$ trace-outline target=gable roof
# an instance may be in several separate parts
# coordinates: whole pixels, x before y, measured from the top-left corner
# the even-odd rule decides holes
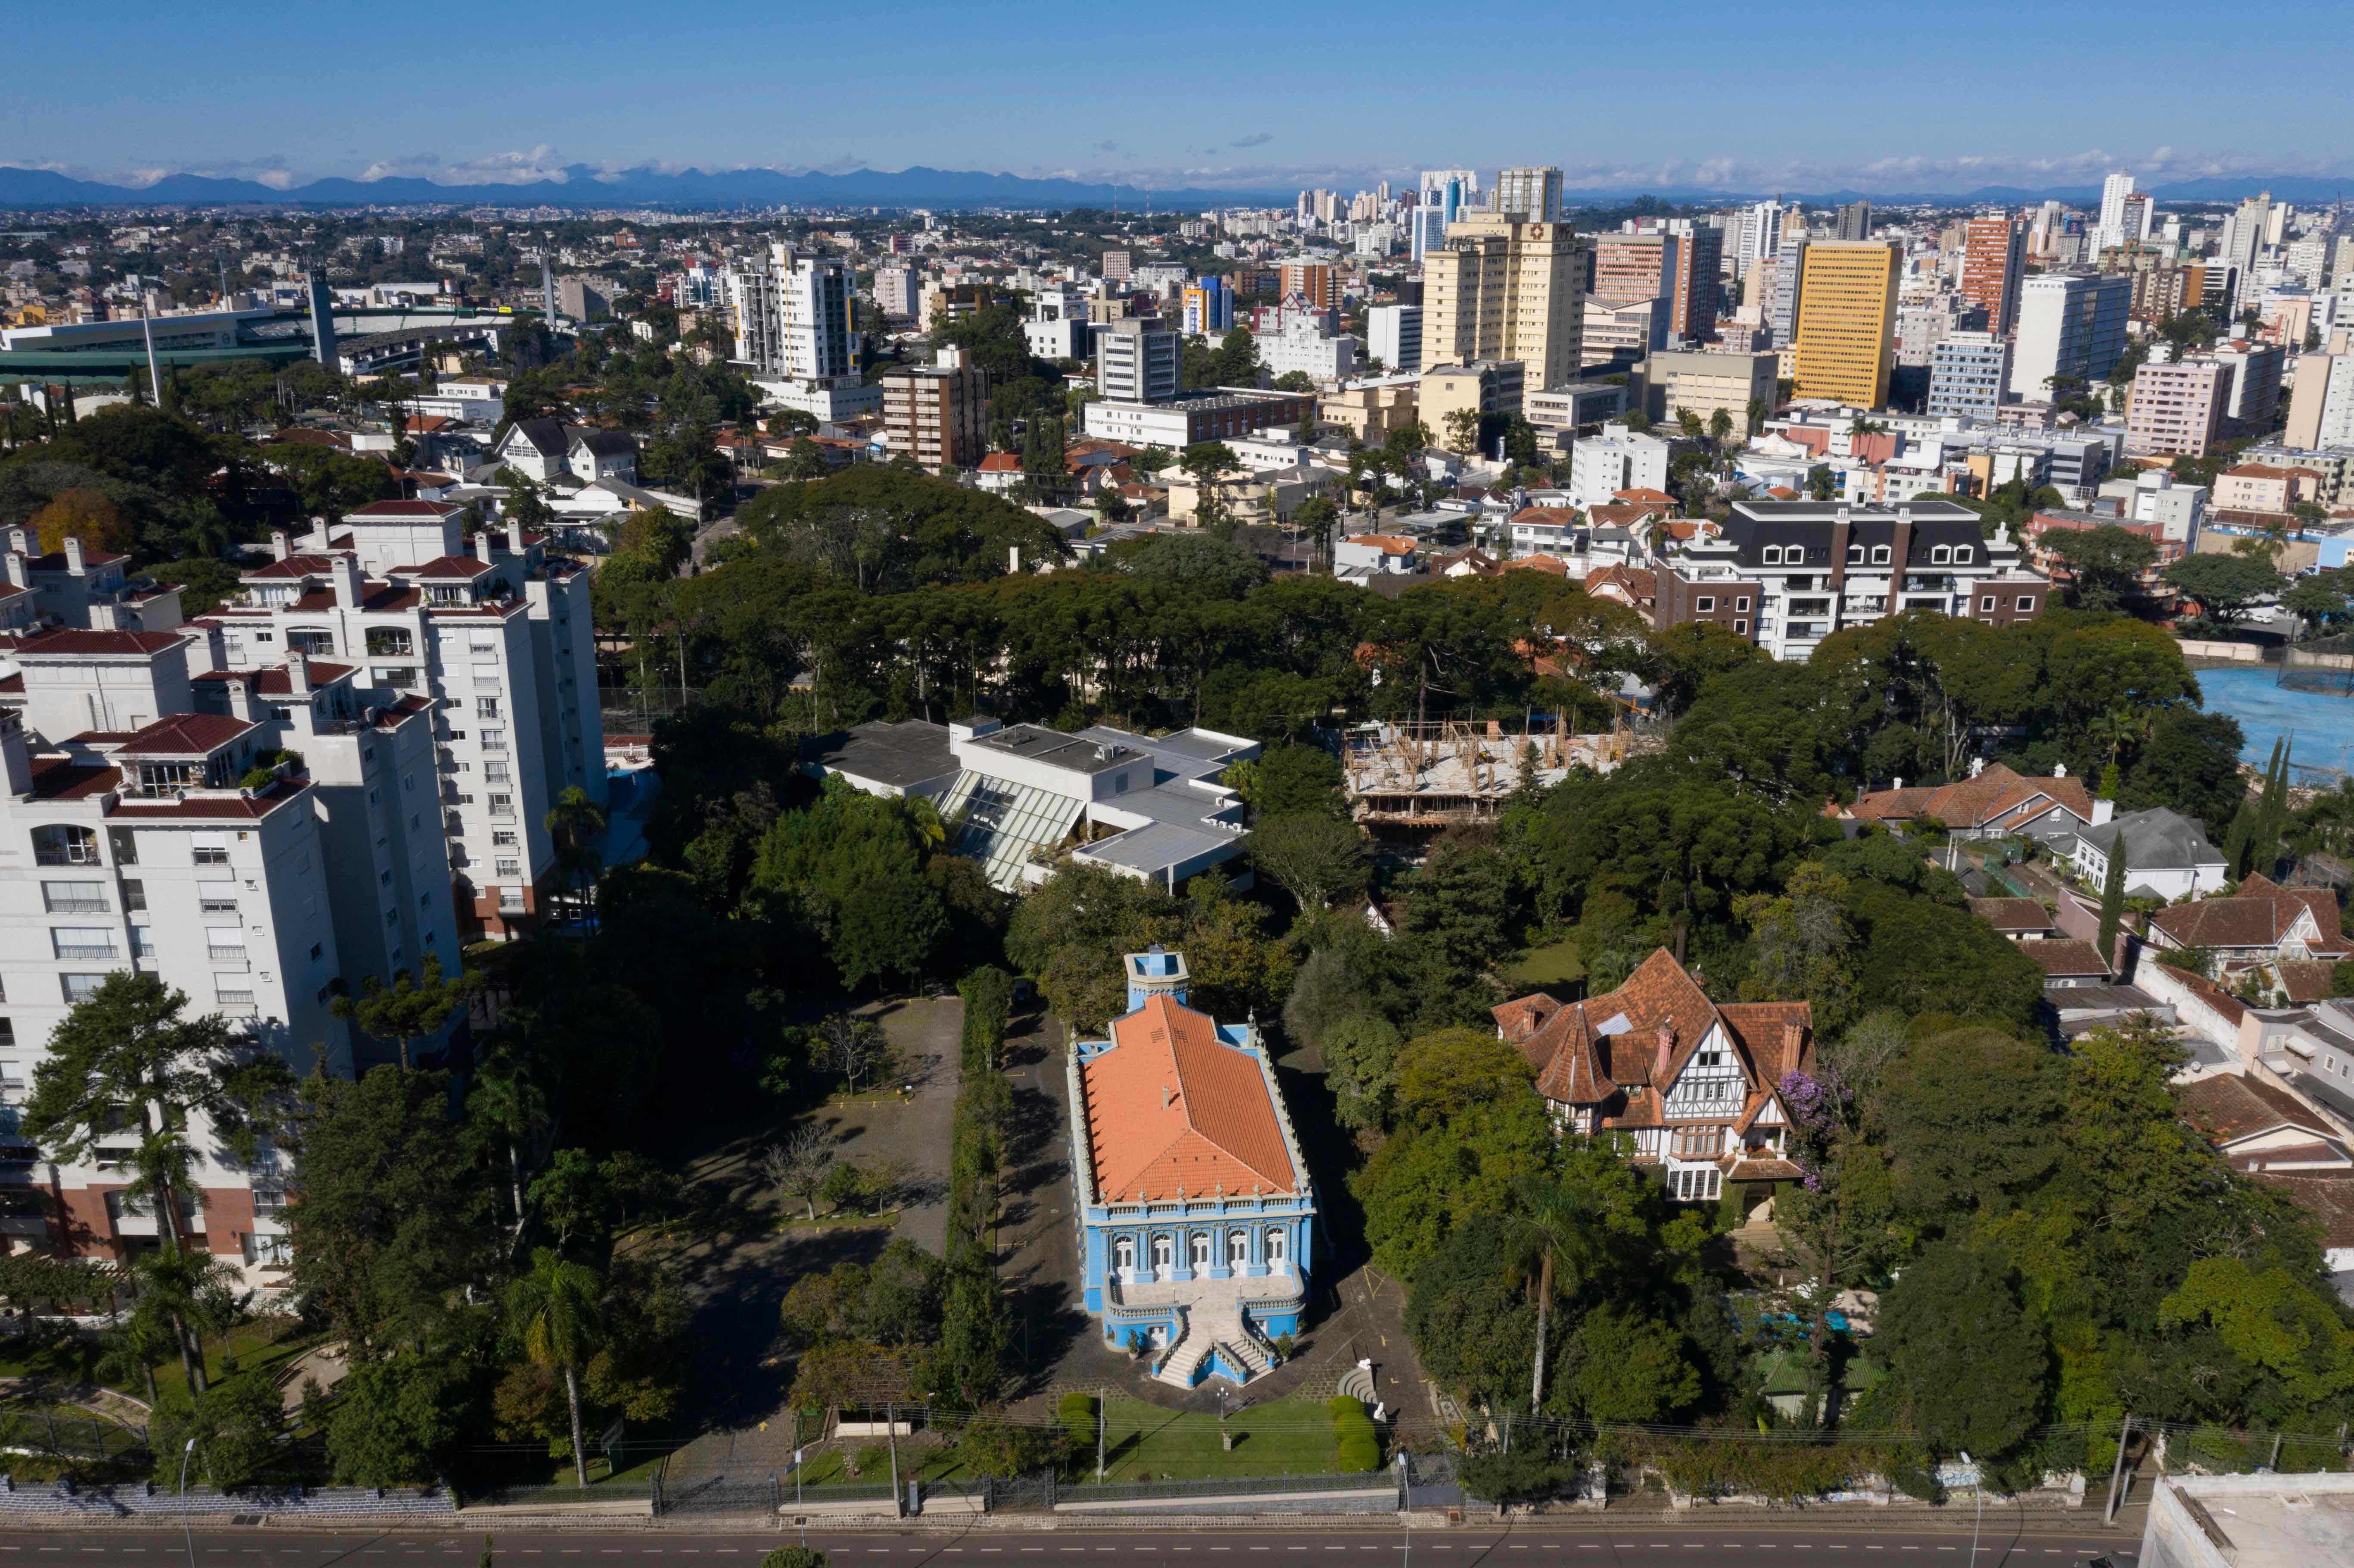
[[[568,449],[562,422],[553,418],[541,417],[516,421],[501,445],[503,449],[519,436],[542,456],[562,456]]]
[[[119,755],[158,757],[205,757],[258,727],[250,722],[227,715],[205,714],[186,714],[162,718],[124,737],[116,749]]]
[[[2225,857],[2207,839],[2201,823],[2161,806],[2120,816],[2110,821],[2076,830],[2076,836],[2108,855],[2119,832],[2126,835],[2127,870],[2168,869],[2222,864]]]
[[[2053,918],[2038,899],[2021,897],[1972,897],[1967,901],[1972,913],[1988,921],[1999,932],[2040,931],[2052,929]]]
[[[2083,780],[2068,777],[2027,778],[2003,764],[1995,762],[1974,778],[1945,784],[1867,792],[1843,813],[1857,819],[1906,821],[1930,815],[1951,828],[1978,829],[1994,826],[2023,824],[2057,806],[2087,824],[2094,815],[2092,798]]]
[[[2020,951],[2038,964],[2049,978],[2093,976],[2107,977],[2111,972],[2094,943],[2078,938],[2023,941],[2018,944]]]
[[[2199,1079],[2183,1088],[2181,1097],[2182,1114],[2220,1148],[2283,1127],[2313,1133],[2317,1139],[2334,1140],[2336,1136],[2326,1118],[2286,1091],[2272,1084],[2237,1074],[2217,1073]]]
[[[2232,897],[2210,898],[2158,911],[2150,916],[2151,925],[2180,946],[2204,948],[2275,948],[2289,937],[2301,916],[2311,916],[2317,937],[2307,945],[2319,957],[2346,957],[2349,952],[2334,895],[2327,889],[2285,889],[2259,874],[2250,874]]]
[[[1214,1020],[1168,996],[1155,994],[1137,1010],[1112,1022],[1112,1046],[1087,1058],[1081,1066],[1095,1183],[1099,1199],[1115,1202],[1173,1197],[1181,1186],[1190,1194],[1246,1192],[1254,1186],[1278,1192],[1296,1192],[1300,1184],[1259,1057],[1220,1042]]]
[[[58,628],[23,638],[16,646],[16,655],[121,656],[147,656],[189,641],[179,633]]]
[[[1811,1010],[1804,1001],[1715,1004],[1665,948],[1645,959],[1617,990],[1568,1005],[1540,992],[1491,1009],[1501,1037],[1517,1049],[1536,1075],[1538,1091],[1548,1100],[1573,1106],[1598,1106],[1624,1088],[1640,1086],[1665,1089],[1715,1026],[1722,1024],[1750,1079],[1751,1097],[1744,1115],[1753,1117],[1782,1076],[1805,1069],[1811,1060]],[[1658,1072],[1661,1031],[1671,1033],[1665,1074]]]
[[[572,427],[568,431],[575,443],[595,457],[634,456],[638,450],[635,440],[626,432],[593,427]]]

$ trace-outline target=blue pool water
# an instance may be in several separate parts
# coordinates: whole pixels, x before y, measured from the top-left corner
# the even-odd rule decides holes
[[[2274,741],[2285,735],[2290,737],[2293,761],[2354,772],[2354,697],[2279,688],[2272,668],[2200,671],[2198,677],[2207,711],[2230,715],[2240,722],[2244,735],[2243,760],[2260,768],[2268,762]]]

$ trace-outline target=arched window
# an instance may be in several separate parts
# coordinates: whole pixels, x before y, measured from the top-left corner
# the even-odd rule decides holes
[[[91,829],[73,824],[51,824],[34,827],[32,838],[37,864],[47,866],[71,865],[97,865],[101,863],[96,834]]]
[[[1288,1262],[1288,1229],[1279,1226],[1268,1229],[1266,1236],[1268,1260],[1272,1264],[1282,1264]]]
[[[1212,1240],[1208,1232],[1193,1233],[1191,1253],[1193,1266],[1197,1268],[1208,1267],[1212,1260]]]
[[[1239,1268],[1247,1264],[1248,1244],[1247,1233],[1240,1230],[1231,1232],[1228,1238],[1229,1264],[1231,1267]]]
[[[1155,1236],[1152,1240],[1152,1257],[1155,1269],[1166,1269],[1173,1264],[1173,1245],[1170,1237],[1164,1234]]]
[[[1114,1259],[1116,1267],[1124,1272],[1133,1270],[1136,1259],[1136,1248],[1133,1237],[1120,1236],[1114,1240]]]
[[[1970,564],[1974,559],[1974,547],[1966,545],[1956,546],[1954,550],[1954,560],[1956,564]]]

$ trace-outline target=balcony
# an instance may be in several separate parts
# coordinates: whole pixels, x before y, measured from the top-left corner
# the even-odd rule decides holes
[[[55,957],[60,960],[74,961],[115,962],[120,960],[120,951],[113,945],[68,944],[59,943],[55,946]]]

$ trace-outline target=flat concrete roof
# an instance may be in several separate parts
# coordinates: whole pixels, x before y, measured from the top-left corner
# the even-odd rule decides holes
[[[805,754],[811,761],[856,779],[903,789],[954,774],[958,770],[946,727],[917,719],[893,723],[876,719],[812,741]]]
[[[1082,736],[1069,735],[1035,725],[1013,725],[972,738],[968,744],[1054,767],[1092,775],[1130,763],[1145,751],[1146,744],[1118,731],[1093,731]]]

